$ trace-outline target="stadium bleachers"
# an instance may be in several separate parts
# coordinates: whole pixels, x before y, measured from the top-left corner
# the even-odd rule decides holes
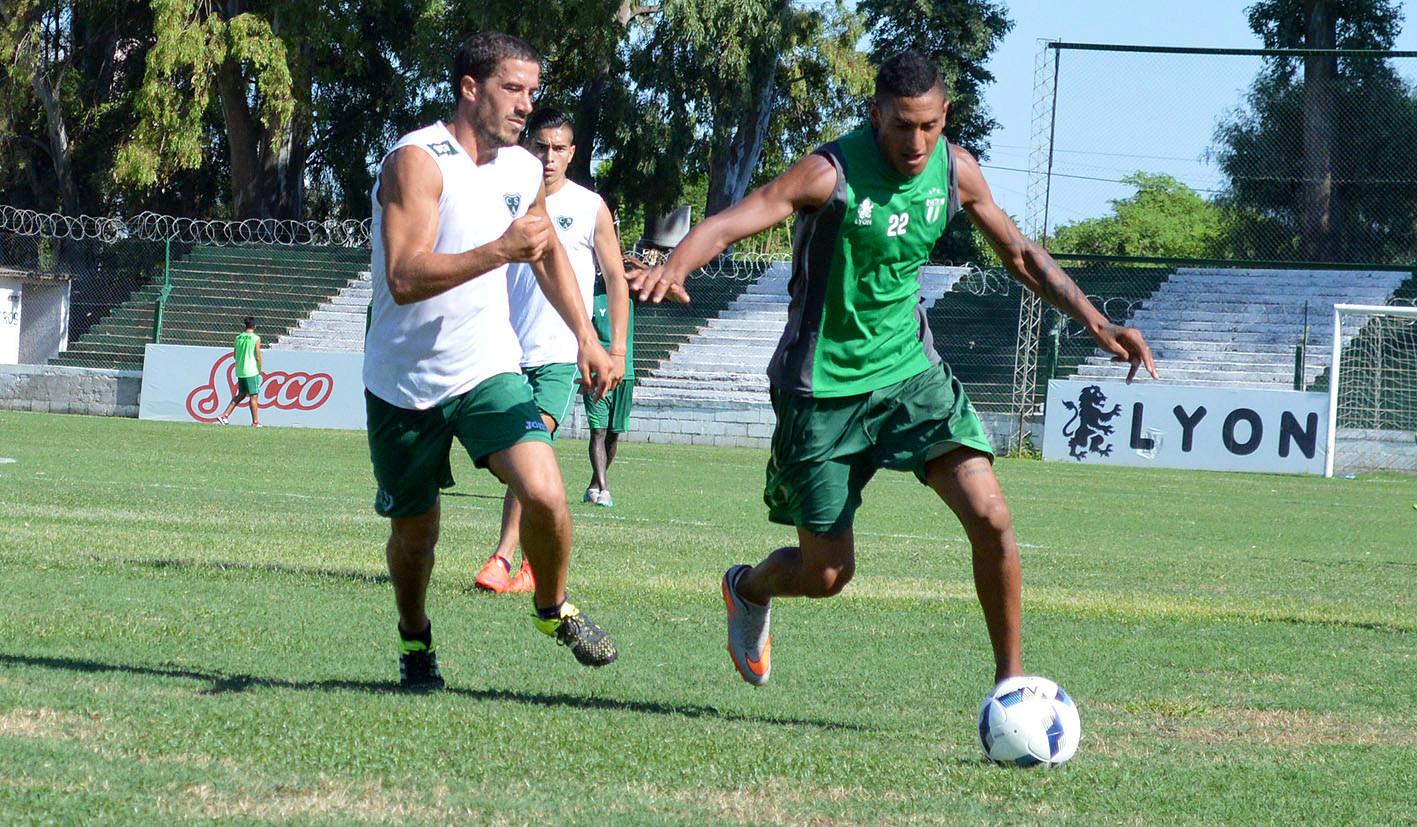
[[[197,246],[186,256],[171,265],[171,291],[163,310],[162,343],[168,344],[230,346],[242,316],[255,316],[259,331],[267,342],[275,342],[368,269],[368,249],[319,246]],[[142,286],[49,363],[59,365],[136,369],[142,366],[144,345],[152,341],[156,302],[163,285],[159,282]]]
[[[695,327],[688,327],[682,318],[674,318],[675,326],[645,324],[647,306],[642,306],[637,321],[636,355],[637,369],[648,361],[653,369],[637,374],[636,398],[726,402],[766,402],[768,385],[765,369],[787,323],[789,264],[776,261],[732,295],[724,293],[715,283],[713,291],[696,289],[692,281],[689,287],[695,308],[704,294],[712,292],[721,309],[709,315],[702,306],[697,309],[704,319]],[[967,272],[967,267],[924,267],[922,291],[928,307]],[[647,353],[643,341],[648,330],[654,330],[658,353]]]
[[[1310,353],[1324,351],[1332,336],[1332,308],[1335,303],[1384,304],[1411,274],[1399,271],[1311,270],[1182,267],[1133,314],[1129,322],[1145,331],[1163,381],[1191,385],[1284,388],[1293,387],[1296,348],[1308,323]],[[1108,357],[1095,353],[1078,365],[1077,377],[1095,381],[1124,378],[1127,366],[1110,362]],[[1308,358],[1303,383],[1312,383],[1323,368],[1326,358]],[[1345,324],[1343,338],[1345,342],[1359,331],[1356,319],[1351,329]]]

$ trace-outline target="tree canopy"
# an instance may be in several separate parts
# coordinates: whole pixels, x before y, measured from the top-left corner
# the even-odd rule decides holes
[[[1417,140],[1417,96],[1380,55],[1319,54],[1272,56],[1252,85],[1245,106],[1218,126],[1212,155],[1230,182],[1221,200],[1234,214],[1230,242],[1259,257],[1382,262],[1411,259],[1417,216],[1417,156],[1399,149]],[[1267,48],[1390,50],[1401,24],[1400,6],[1390,0],[1263,0],[1247,8],[1250,24]]]
[[[1112,215],[1081,220],[1058,226],[1049,244],[1050,249],[1060,252],[1099,255],[1178,258],[1199,258],[1213,255],[1222,232],[1223,220],[1221,209],[1207,201],[1189,187],[1169,175],[1138,172],[1121,179],[1126,183],[1136,187],[1138,191],[1130,197],[1111,201]]]
[[[7,0],[0,8],[0,117],[0,203],[73,213],[164,211],[195,217],[362,217],[370,214],[369,193],[378,161],[399,134],[448,114],[453,104],[448,81],[450,58],[463,36],[492,28],[524,37],[546,56],[541,103],[564,107],[577,121],[578,160],[572,176],[590,179],[593,158],[603,172],[594,183],[613,204],[632,211],[668,209],[691,193],[703,193],[698,209],[720,210],[803,153],[853,127],[863,116],[875,59],[888,49],[863,50],[866,41],[918,46],[939,61],[954,90],[950,137],[980,151],[993,124],[977,102],[989,55],[1009,25],[1001,6],[982,0],[864,0],[859,4],[750,0],[559,0],[528,10],[520,0],[370,0],[358,3],[291,0]]]

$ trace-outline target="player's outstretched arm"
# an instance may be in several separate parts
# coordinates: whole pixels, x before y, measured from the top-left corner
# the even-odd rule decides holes
[[[524,217],[514,222],[500,238],[490,243],[459,254],[442,254],[432,252],[438,229],[438,202],[442,188],[442,177],[433,159],[418,147],[404,147],[390,154],[380,169],[378,196],[383,209],[382,230],[386,278],[391,295],[397,304],[407,304],[433,297],[512,261],[527,261],[539,253],[550,230],[549,220],[542,217],[542,227]]]
[[[629,308],[629,289],[624,270],[620,244],[612,216],[607,205],[602,201],[598,214],[594,237],[594,253],[606,290],[611,336],[610,357],[621,366],[621,377],[626,372],[624,362],[627,353]]]
[[[539,254],[528,261],[544,295],[578,340],[578,366],[581,376],[577,381],[595,399],[599,399],[619,384],[624,374],[623,362],[615,363],[601,346],[580,294],[580,289],[570,262],[556,235],[548,230],[547,239]],[[548,228],[552,225],[545,206],[544,184],[524,219],[537,219]]]
[[[960,203],[1012,276],[1024,286],[1075,320],[1087,330],[1101,348],[1113,354],[1113,361],[1129,362],[1131,366],[1126,381],[1131,382],[1140,367],[1144,366],[1152,378],[1158,378],[1152,353],[1139,330],[1110,322],[1091,302],[1082,291],[1041,245],[1024,236],[1010,217],[998,207],[973,155],[963,148],[952,146],[951,160],[956,166]]]
[[[777,178],[746,196],[737,203],[697,224],[674,250],[665,264],[641,272],[631,278],[631,288],[637,291],[640,299],[660,302],[670,290],[682,291],[685,280],[690,273],[708,263],[734,243],[771,227],[785,220],[797,210],[818,208],[828,201],[836,184],[836,170],[824,156],[813,154],[802,159]]]

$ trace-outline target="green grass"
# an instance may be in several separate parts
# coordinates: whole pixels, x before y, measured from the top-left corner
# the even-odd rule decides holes
[[[843,595],[827,601],[780,600],[774,611],[774,681],[758,690],[740,681],[727,658],[717,581],[728,564],[757,560],[792,535],[766,522],[760,500],[764,452],[626,443],[612,473],[616,508],[594,509],[578,502],[588,474],[582,441],[559,444],[575,518],[574,600],[618,639],[622,658],[604,670],[586,670],[531,627],[528,597],[477,594],[472,578],[494,543],[502,490],[459,456],[429,602],[449,691],[424,698],[395,691],[394,614],[362,433],[207,426],[0,412],[0,498],[0,823],[382,823],[736,825],[1414,823],[1417,803],[1417,479],[1379,476],[1351,480],[1088,467],[1001,459],[997,470],[1012,505],[1024,561],[1025,665],[1058,681],[1078,700],[1085,734],[1076,759],[1059,771],[1007,771],[982,761],[973,718],[993,672],[962,533],[951,515],[907,474],[879,474],[858,517],[858,575]]]

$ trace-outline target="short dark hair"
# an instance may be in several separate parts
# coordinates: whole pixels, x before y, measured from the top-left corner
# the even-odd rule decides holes
[[[243,319],[243,325],[244,329],[253,329],[255,326],[255,321],[254,317],[248,316]]]
[[[459,48],[454,58],[451,78],[455,100],[460,96],[460,79],[465,75],[470,76],[479,83],[484,82],[495,71],[502,61],[509,59],[525,60],[540,63],[542,57],[529,44],[517,37],[499,32],[479,32],[466,39]]]
[[[532,135],[541,130],[565,127],[570,131],[572,142],[574,142],[575,132],[571,119],[564,111],[551,107],[544,107],[533,112],[527,123],[527,132],[528,136]]]
[[[875,81],[875,96],[877,100],[882,100],[921,96],[938,87],[943,91],[943,78],[937,65],[924,55],[914,50],[906,50],[890,56],[880,66]]]

